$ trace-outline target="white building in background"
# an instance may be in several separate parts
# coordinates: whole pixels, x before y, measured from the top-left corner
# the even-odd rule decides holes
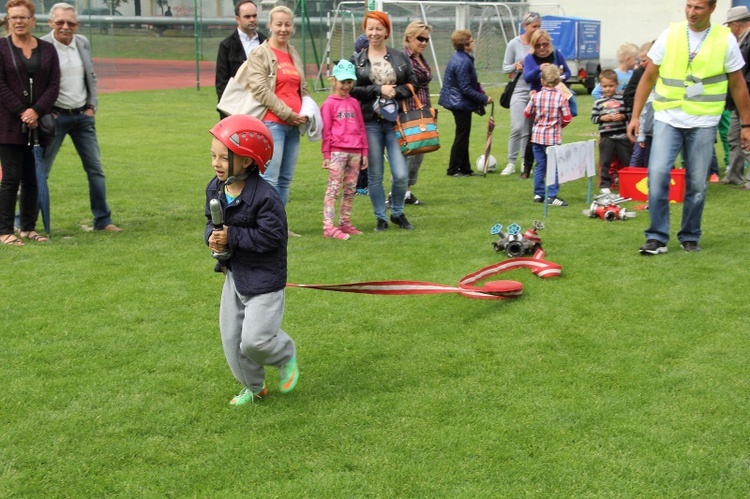
[[[684,21],[686,0],[558,0],[553,3],[527,0],[533,10],[542,14],[572,16],[601,20],[601,42],[600,57],[602,69],[615,67],[617,65],[616,52],[621,43],[632,42],[639,46],[655,38],[672,22]],[[726,19],[726,14],[733,4],[732,0],[717,0],[717,5],[712,17],[713,23],[723,23]]]

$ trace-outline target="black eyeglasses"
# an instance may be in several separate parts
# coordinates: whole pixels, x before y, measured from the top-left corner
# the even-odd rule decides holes
[[[428,37],[416,36],[416,40],[423,43],[428,43],[430,40],[430,38]]]
[[[60,21],[54,21],[54,25],[58,27],[63,27],[66,23],[70,28],[74,28],[77,27],[80,23],[76,21],[58,20]]]

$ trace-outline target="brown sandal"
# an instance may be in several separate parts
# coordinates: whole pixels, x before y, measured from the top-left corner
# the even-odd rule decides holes
[[[4,245],[19,246],[24,246],[25,244],[13,234],[8,234],[0,236],[0,243]]]
[[[20,231],[19,235],[21,238],[31,240],[37,242],[49,242],[49,238],[45,237],[41,235],[35,231]]]

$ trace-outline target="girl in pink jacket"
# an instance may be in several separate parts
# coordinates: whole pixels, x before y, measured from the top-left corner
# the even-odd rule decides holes
[[[345,240],[352,235],[362,234],[350,221],[352,207],[359,171],[367,168],[367,160],[368,146],[364,122],[359,102],[348,94],[356,81],[355,66],[347,60],[341,60],[332,70],[332,93],[321,106],[323,125],[322,151],[324,158],[322,167],[330,172],[324,200],[323,221],[324,237]],[[344,184],[338,226],[334,226],[335,208],[336,202]]]

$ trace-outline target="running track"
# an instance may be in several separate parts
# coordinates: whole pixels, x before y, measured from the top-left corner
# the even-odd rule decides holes
[[[98,80],[97,88],[99,93],[109,93],[127,91],[154,90],[184,88],[196,88],[196,61],[175,61],[99,58],[94,58],[94,65]],[[215,81],[215,61],[201,61],[199,64],[200,88],[213,90]]]

